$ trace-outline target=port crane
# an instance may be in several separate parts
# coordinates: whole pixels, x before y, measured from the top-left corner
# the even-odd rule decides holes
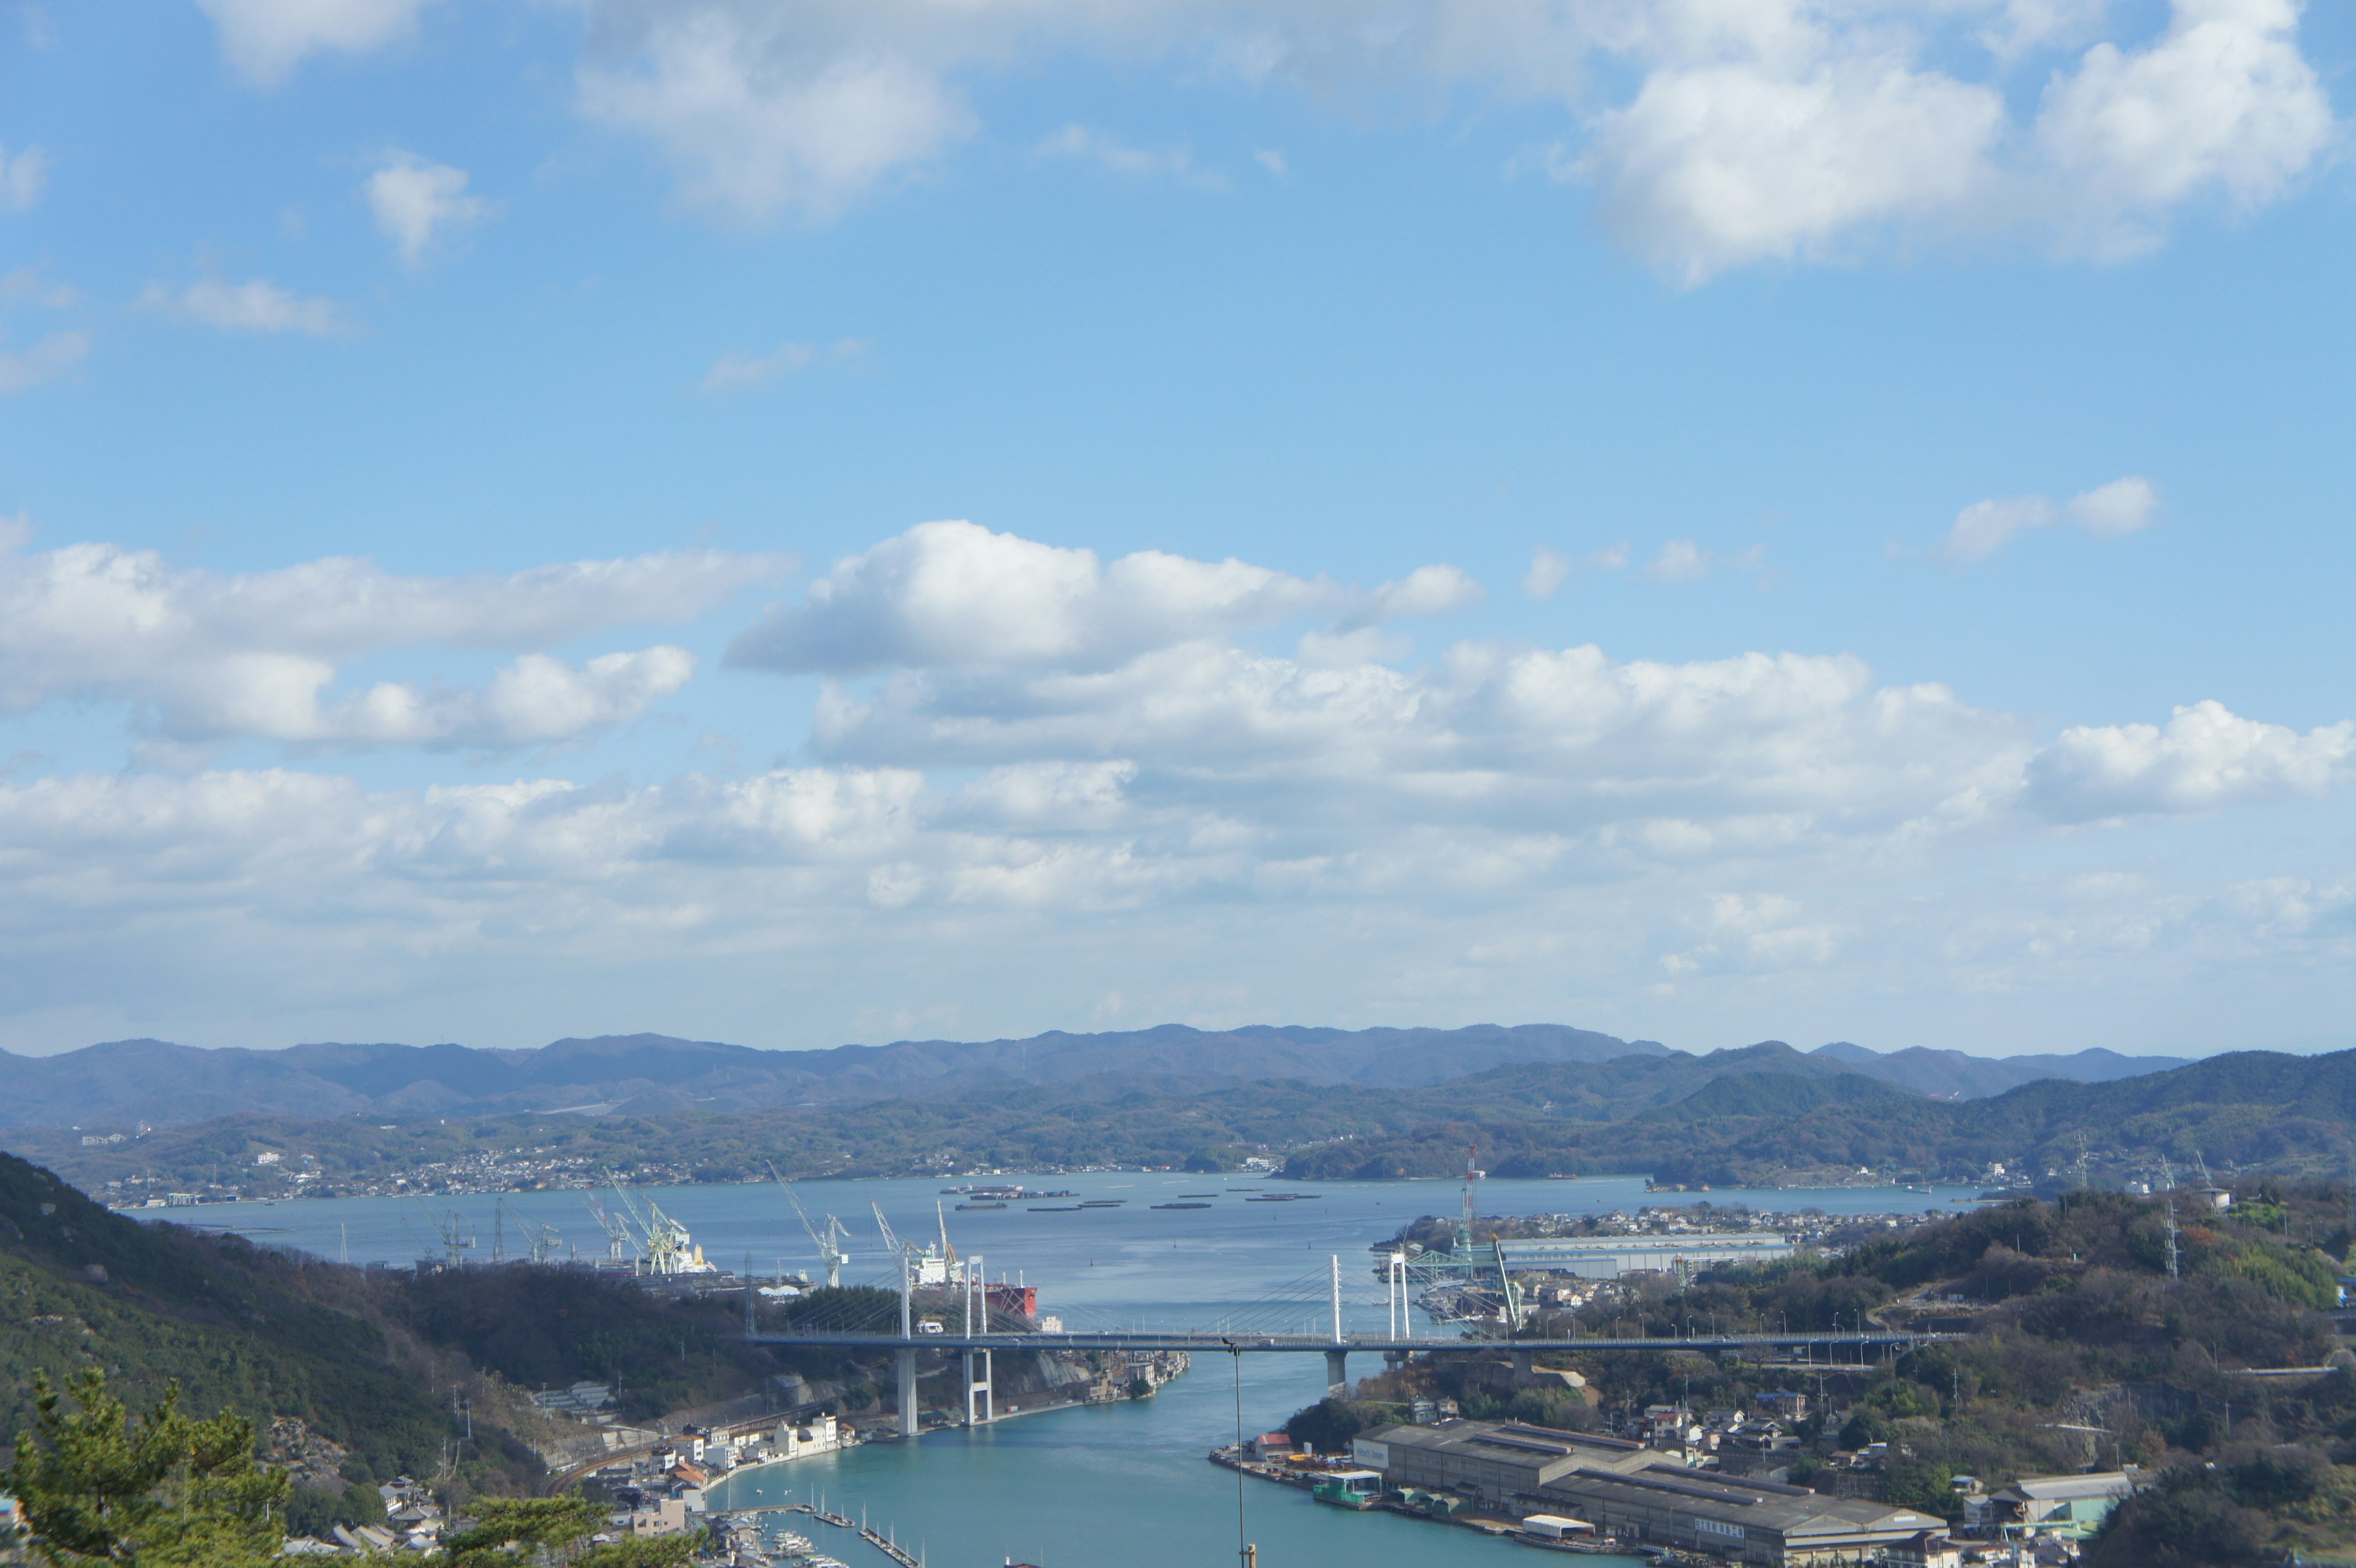
[[[626,1221],[606,1210],[594,1193],[584,1193],[584,1202],[608,1237],[608,1260],[615,1263],[630,1262],[635,1264],[636,1246]]]
[[[698,1271],[704,1266],[685,1226],[664,1212],[651,1199],[637,1200],[616,1174],[607,1172],[613,1190],[643,1235],[650,1271],[660,1277]]]
[[[833,1213],[827,1213],[823,1230],[814,1223],[789,1183],[777,1172],[772,1161],[767,1167],[773,1178],[784,1191],[800,1221],[814,1243],[830,1287],[840,1287],[841,1269],[848,1257],[840,1245],[841,1241],[849,1239],[851,1232]]]
[[[562,1242],[562,1232],[552,1224],[530,1221],[502,1196],[496,1211],[501,1221],[500,1232],[503,1241],[504,1217],[514,1217],[526,1240],[533,1264],[546,1264],[555,1257]]]
[[[477,1243],[470,1226],[455,1210],[437,1217],[422,1195],[411,1195],[425,1222],[441,1244],[446,1264],[455,1268],[463,1264],[461,1253],[474,1248]],[[402,1222],[413,1240],[419,1240],[404,1214]],[[421,1252],[430,1258],[433,1250],[420,1241]]]
[[[895,1234],[879,1204],[871,1201],[871,1206],[888,1251],[895,1257],[905,1260],[910,1280],[915,1286],[945,1285],[950,1282],[955,1266],[954,1253],[948,1249],[945,1219],[943,1215],[941,1227],[942,1245],[938,1250],[930,1245],[922,1247]]]

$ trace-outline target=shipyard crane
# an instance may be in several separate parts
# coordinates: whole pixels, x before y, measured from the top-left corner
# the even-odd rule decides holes
[[[879,1203],[871,1200],[871,1207],[888,1253],[896,1258],[914,1254],[914,1248],[902,1241],[893,1230]]]
[[[605,1209],[593,1193],[584,1193],[584,1202],[608,1237],[608,1260],[616,1263],[635,1262],[636,1247],[627,1222]]]
[[[554,1257],[562,1239],[561,1232],[553,1224],[530,1221],[501,1196],[495,1212],[502,1218],[501,1233],[503,1237],[503,1218],[510,1216],[515,1218],[527,1239],[532,1263],[545,1264]]]
[[[784,1191],[798,1219],[814,1243],[830,1287],[840,1287],[841,1269],[848,1257],[839,1242],[849,1239],[851,1232],[833,1213],[826,1213],[824,1229],[815,1224],[791,1186],[776,1170],[773,1162],[765,1162],[773,1178]]]
[[[424,1220],[443,1246],[446,1262],[452,1267],[459,1266],[462,1263],[461,1253],[475,1247],[477,1243],[470,1229],[455,1210],[437,1218],[422,1195],[412,1194],[412,1198]],[[407,1229],[406,1216],[402,1221]]]
[[[664,1277],[687,1272],[701,1266],[686,1227],[665,1213],[650,1198],[641,1204],[616,1173],[607,1172],[614,1191],[644,1236],[650,1272]]]

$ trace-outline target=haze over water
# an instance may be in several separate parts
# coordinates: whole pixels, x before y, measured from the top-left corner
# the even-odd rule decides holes
[[[1178,1568],[1235,1561],[1235,1477],[1204,1461],[1206,1450],[1236,1435],[1237,1369],[1199,1355],[1189,1373],[1148,1401],[1018,1417],[978,1432],[952,1431],[750,1472],[714,1491],[722,1507],[798,1499],[822,1488],[831,1505],[887,1526],[939,1568],[987,1568],[1011,1558],[1053,1568]],[[1264,1325],[1272,1312],[1298,1311],[1301,1327],[1323,1316],[1330,1257],[1341,1257],[1346,1293],[1364,1298],[1374,1289],[1367,1248],[1417,1216],[1454,1211],[1459,1190],[1453,1182],[1268,1183],[1247,1176],[1112,1173],[995,1179],[1127,1201],[1120,1209],[1033,1214],[1017,1199],[1006,1210],[948,1214],[950,1241],[991,1273],[1039,1285],[1041,1307],[1074,1328],[1206,1328],[1233,1314]],[[1246,1488],[1247,1527],[1266,1568],[1410,1562],[1437,1568],[1524,1562],[1523,1549],[1469,1531],[1324,1508],[1300,1493],[1254,1481]],[[1843,1213],[1952,1211],[1973,1189],[1838,1189],[1647,1193],[1640,1178],[1483,1182],[1479,1206],[1483,1214],[1589,1213],[1704,1201],[1784,1211],[1813,1207]],[[258,1242],[364,1262],[411,1263],[434,1240],[415,1201],[381,1197],[170,1211],[171,1219],[236,1230]],[[646,1188],[641,1193],[687,1225],[710,1259],[723,1268],[815,1272],[812,1247],[774,1184]],[[888,1279],[870,1202],[909,1239],[935,1240],[942,1187],[967,1178],[798,1183],[812,1214],[837,1213],[853,1231],[846,1284]],[[1322,1356],[1242,1357],[1242,1425],[1263,1431],[1323,1394]],[[585,1258],[603,1255],[605,1240],[576,1190],[508,1194],[504,1202],[527,1222],[555,1224]],[[491,1255],[496,1198],[430,1199],[436,1213],[454,1211],[471,1221],[478,1259]],[[856,1565],[873,1553],[851,1536],[815,1528],[818,1545]],[[1344,1306],[1353,1331],[1382,1328],[1380,1298]],[[1154,1211],[1151,1204],[1214,1192],[1209,1210]],[[1294,1203],[1247,1203],[1244,1189],[1309,1195]],[[510,1256],[528,1245],[512,1220],[505,1240]],[[1352,1360],[1354,1378],[1379,1370],[1370,1355]],[[1269,1308],[1269,1297],[1299,1297],[1298,1308]]]

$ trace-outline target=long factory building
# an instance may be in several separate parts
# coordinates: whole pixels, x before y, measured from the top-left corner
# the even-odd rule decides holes
[[[1506,1273],[1547,1272],[1593,1279],[1612,1279],[1630,1271],[1694,1271],[1724,1264],[1775,1261],[1794,1255],[1791,1239],[1772,1231],[1513,1239],[1502,1237],[1494,1243],[1500,1264]]]
[[[1691,1468],[1634,1442],[1509,1422],[1452,1420],[1429,1425],[1392,1424],[1360,1435],[1352,1445],[1355,1463],[1382,1472],[1387,1487],[1454,1493],[1515,1518],[1569,1515],[1628,1543],[1702,1552],[1763,1568],[1815,1568],[1878,1561],[1885,1550],[1946,1523],[1942,1519],[1862,1499],[1830,1498],[1802,1488]]]

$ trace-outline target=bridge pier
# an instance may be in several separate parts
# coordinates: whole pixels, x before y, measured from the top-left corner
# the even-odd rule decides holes
[[[913,1438],[920,1434],[916,1349],[903,1348],[896,1354],[898,1428],[900,1436]]]
[[[970,1426],[991,1423],[994,1419],[994,1395],[991,1352],[987,1349],[964,1352],[964,1365],[967,1424]],[[980,1378],[976,1376],[977,1357],[980,1361]]]
[[[1511,1352],[1511,1367],[1517,1379],[1528,1379],[1534,1372],[1534,1352],[1527,1349],[1517,1349]]]
[[[1335,1397],[1345,1397],[1350,1390],[1345,1367],[1347,1351],[1343,1349],[1329,1349],[1324,1352],[1328,1377],[1328,1393]]]

